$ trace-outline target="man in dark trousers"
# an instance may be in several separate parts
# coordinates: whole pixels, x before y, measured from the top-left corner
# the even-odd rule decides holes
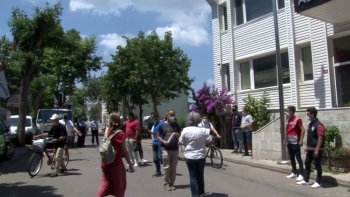
[[[233,113],[231,117],[231,121],[232,133],[234,145],[234,149],[232,153],[238,153],[236,152],[242,153],[242,141],[243,143],[242,136],[242,132],[240,126],[241,126],[242,116],[238,111],[238,107],[237,105],[233,105],[232,110]]]
[[[310,187],[314,188],[318,188],[321,187],[322,169],[321,162],[322,156],[324,149],[324,136],[325,130],[324,126],[317,118],[317,112],[316,108],[313,107],[306,109],[307,113],[307,119],[312,122],[310,122],[308,126],[307,145],[305,149],[306,154],[305,165],[305,169],[304,180],[296,183],[299,185],[309,185],[309,179],[311,171],[311,165],[313,161],[314,161],[316,172],[317,170],[316,182]]]
[[[96,144],[99,145],[98,130],[98,121],[97,123],[96,119],[93,119],[91,122],[90,128],[91,126],[92,140],[91,138],[92,142],[93,147],[94,145],[94,140],[96,137]]]
[[[78,147],[84,147],[85,145],[85,137],[87,133],[88,129],[88,127],[86,123],[83,118],[81,118],[77,125],[78,127],[79,132],[80,130],[81,136],[78,136],[78,141],[77,143]]]

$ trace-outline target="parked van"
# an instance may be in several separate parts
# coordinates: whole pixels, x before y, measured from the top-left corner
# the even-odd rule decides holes
[[[33,121],[31,116],[26,116],[25,125],[25,138],[26,144],[31,144],[33,139],[34,132],[33,125]],[[19,141],[17,135],[17,129],[19,117],[18,115],[12,115],[11,118],[10,133],[11,139],[14,139],[15,143],[18,143]]]

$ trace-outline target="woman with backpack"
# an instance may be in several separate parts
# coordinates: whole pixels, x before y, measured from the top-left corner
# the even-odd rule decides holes
[[[110,195],[117,197],[124,197],[127,185],[126,180],[126,171],[122,158],[123,156],[129,165],[129,172],[135,172],[131,162],[126,148],[126,144],[125,139],[126,137],[124,132],[120,132],[121,123],[120,116],[117,112],[112,112],[109,118],[109,122],[110,126],[106,130],[104,139],[100,146],[101,160],[102,176],[100,184],[97,193],[97,197],[104,197]],[[113,147],[115,154],[110,155],[110,143]]]

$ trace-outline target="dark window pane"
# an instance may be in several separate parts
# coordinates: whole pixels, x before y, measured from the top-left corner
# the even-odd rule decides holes
[[[335,63],[347,62],[350,61],[350,36],[345,36],[347,37],[337,38],[339,39],[334,39],[333,43],[334,47],[334,59]]]
[[[236,26],[237,26],[244,23],[243,8],[243,0],[236,0],[235,4],[236,22]]]
[[[241,90],[251,89],[250,74],[250,66],[249,62],[244,62],[246,63],[241,63],[240,66],[240,73],[241,75],[240,74],[241,80]]]
[[[285,7],[285,1],[283,0],[278,0],[278,9],[281,9]]]
[[[223,18],[224,22],[223,20],[224,24],[223,22],[224,26],[224,29],[225,31],[228,30],[228,22],[227,18],[228,20],[227,15],[227,8],[225,5],[223,8],[224,16],[224,20]]]
[[[290,75],[289,64],[289,60],[288,53],[282,53],[281,56],[282,72],[283,84],[291,83],[290,82]]]
[[[312,58],[311,47],[307,47],[302,49],[302,57],[303,67],[304,81],[313,80],[313,69]]]
[[[226,67],[227,81],[227,90],[228,92],[231,91],[230,86],[230,68],[228,64]]]
[[[273,8],[272,1],[273,0],[245,0],[246,14],[247,21],[249,21],[257,18],[272,12],[272,6]]]
[[[276,65],[275,55],[270,55],[272,56],[269,56],[253,60],[254,74],[254,81],[255,87],[256,89],[261,88],[269,87],[278,85],[277,84],[277,80]]]

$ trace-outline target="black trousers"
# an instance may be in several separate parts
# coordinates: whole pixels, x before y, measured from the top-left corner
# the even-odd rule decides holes
[[[80,136],[78,136],[77,146],[80,147],[84,147],[85,143],[85,133]]]
[[[99,139],[98,134],[98,130],[93,130],[91,131],[92,135],[92,140],[91,138],[92,144],[94,144],[94,140],[96,137],[96,142],[98,146],[99,144]]]
[[[301,149],[299,144],[288,144],[287,146],[288,152],[290,159],[292,167],[292,173],[302,175],[304,175],[304,167],[301,155]],[[297,173],[296,168],[296,160],[297,160],[299,167],[299,173]]]
[[[314,150],[308,150],[306,154],[305,165],[305,171],[304,180],[305,182],[309,182],[309,179],[311,171],[311,165],[313,161],[314,161],[316,172],[317,170],[316,182],[320,184],[321,183],[322,175],[322,168],[321,163],[322,155],[323,151],[319,151],[318,157],[314,157]]]

